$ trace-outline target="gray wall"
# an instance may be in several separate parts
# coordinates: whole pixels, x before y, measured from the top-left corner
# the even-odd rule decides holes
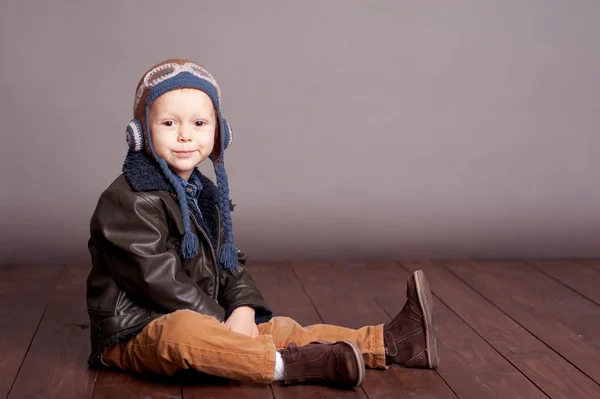
[[[135,86],[142,73],[153,64],[169,57],[191,58],[207,66],[224,90],[224,114],[233,125],[235,140],[226,157],[232,197],[237,206],[233,214],[236,243],[254,259],[364,259],[466,257],[483,258],[576,257],[600,256],[600,134],[600,1],[541,0],[424,2],[418,1],[173,1],[171,7],[157,1],[11,1],[0,4],[0,117],[1,123],[0,263],[39,262],[90,262],[87,250],[88,224],[99,194],[119,174],[126,150],[124,131],[130,118]],[[200,167],[210,175],[210,164]]]

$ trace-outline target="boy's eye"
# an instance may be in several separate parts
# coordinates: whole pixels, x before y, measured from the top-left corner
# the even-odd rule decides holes
[[[207,124],[203,121],[196,121],[195,124],[196,126],[201,127]]]
[[[165,121],[163,124],[168,127],[169,127],[173,126],[173,122],[171,121]]]

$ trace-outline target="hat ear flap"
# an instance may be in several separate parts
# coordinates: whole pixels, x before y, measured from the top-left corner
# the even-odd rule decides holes
[[[221,138],[223,147],[223,150],[227,149],[231,144],[233,140],[233,135],[232,130],[228,122],[223,118],[222,117],[221,130]]]
[[[126,131],[126,140],[128,144],[130,150],[134,152],[141,152],[144,147],[144,142],[143,131],[141,123],[137,119],[133,119],[127,126]]]

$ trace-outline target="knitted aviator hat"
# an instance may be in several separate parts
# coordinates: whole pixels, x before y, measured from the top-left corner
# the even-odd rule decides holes
[[[127,140],[130,150],[136,152],[146,151],[158,164],[162,172],[173,187],[177,194],[183,218],[184,232],[181,245],[183,258],[188,259],[195,257],[199,251],[199,244],[197,236],[190,229],[190,213],[184,189],[173,172],[169,168],[165,160],[157,156],[152,143],[148,118],[150,106],[162,95],[172,90],[184,88],[193,88],[201,90],[209,96],[215,108],[219,127],[220,140],[215,139],[215,146],[220,142],[220,149],[216,148],[209,158],[213,164],[217,181],[218,203],[225,237],[218,256],[218,261],[224,269],[234,269],[237,265],[237,249],[234,245],[230,207],[228,181],[224,164],[224,151],[232,143],[232,131],[228,123],[221,115],[221,95],[219,87],[213,77],[201,66],[191,61],[182,59],[169,59],[154,66],[144,74],[137,86],[133,110],[135,118],[127,125]]]

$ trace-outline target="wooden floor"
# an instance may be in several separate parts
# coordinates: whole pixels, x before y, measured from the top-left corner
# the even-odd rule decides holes
[[[441,365],[437,371],[399,368],[368,371],[364,385],[357,391],[344,391],[318,386],[300,386],[262,385],[203,378],[196,374],[170,380],[157,377],[141,377],[119,372],[89,370],[86,365],[89,348],[89,326],[85,305],[85,280],[90,266],[34,266],[0,267],[0,397],[21,398],[254,398],[478,398],[600,398],[600,261],[565,261],[535,262],[484,262],[462,261],[432,262],[391,262],[366,264],[332,263],[259,264],[249,265],[266,299],[277,315],[290,316],[303,324],[326,323],[354,327],[385,322],[400,310],[405,298],[405,281],[416,268],[425,271],[434,292],[441,353]]]

